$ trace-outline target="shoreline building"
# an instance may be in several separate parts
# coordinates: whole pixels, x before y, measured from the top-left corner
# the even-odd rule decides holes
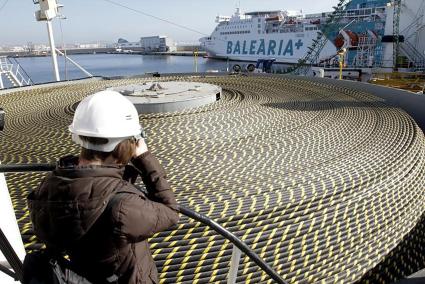
[[[130,42],[125,39],[121,38],[119,40],[118,38],[118,43],[116,45],[116,50],[118,51],[122,51],[126,50],[131,51],[143,51],[142,48],[141,43],[140,41],[134,42]]]
[[[153,52],[175,52],[177,49],[176,45],[172,39],[165,36],[150,36],[146,37],[141,37],[139,41],[134,42],[130,42],[125,39],[121,38],[118,41],[115,45],[118,50],[123,51],[130,51]]]
[[[141,37],[140,41],[141,43],[142,50],[145,52],[175,52],[176,50],[176,46],[174,42],[171,38],[169,38],[166,36],[149,36],[147,37]]]

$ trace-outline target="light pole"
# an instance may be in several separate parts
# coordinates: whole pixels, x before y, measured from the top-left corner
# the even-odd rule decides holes
[[[54,39],[52,25],[51,21],[58,16],[58,7],[57,0],[33,0],[33,4],[39,4],[40,10],[36,11],[35,14],[37,21],[46,21],[50,46],[51,55],[55,79],[56,81],[60,81],[59,69],[58,68],[56,49]]]

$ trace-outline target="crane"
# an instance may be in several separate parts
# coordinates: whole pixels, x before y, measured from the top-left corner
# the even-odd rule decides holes
[[[306,75],[310,69],[312,65],[316,63],[318,59],[321,52],[325,46],[328,40],[326,35],[330,32],[332,26],[340,22],[344,15],[344,10],[347,5],[352,1],[350,0],[339,0],[338,4],[333,7],[334,10],[327,19],[321,30],[317,32],[317,38],[315,39],[304,57],[298,60],[298,63],[294,66],[287,69],[286,73],[292,73],[298,75]]]
[[[394,0],[393,5],[393,41],[394,39],[393,46],[393,66],[394,70],[397,70],[397,62],[399,54],[400,46],[400,30],[399,25],[400,23],[401,5],[402,0]]]

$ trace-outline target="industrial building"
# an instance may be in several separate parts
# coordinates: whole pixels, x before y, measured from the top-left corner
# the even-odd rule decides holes
[[[150,36],[148,37],[141,37],[140,41],[141,43],[142,49],[146,52],[172,52],[176,51],[176,46],[174,42],[171,38],[169,38],[166,36]]]
[[[129,51],[154,52],[172,52],[176,51],[176,45],[172,39],[165,36],[150,36],[146,37],[140,37],[140,41],[134,42],[130,42],[124,39],[119,39],[117,45],[116,43],[116,48],[122,51]]]

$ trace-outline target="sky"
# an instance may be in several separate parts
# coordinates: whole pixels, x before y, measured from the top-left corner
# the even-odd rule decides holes
[[[64,5],[62,12],[67,18],[63,20],[54,19],[53,25],[56,43],[64,42],[69,43],[93,43],[97,42],[110,43],[115,42],[120,38],[124,38],[130,41],[138,41],[142,36],[161,35],[167,36],[178,42],[197,42],[200,37],[211,34],[216,25],[215,18],[218,14],[223,15],[231,15],[239,4],[243,11],[274,10],[301,10],[305,13],[312,13],[330,11],[332,6],[338,3],[338,0],[204,0],[159,0],[155,1],[135,0],[59,0],[59,3]],[[35,21],[34,12],[40,7],[29,0],[0,0],[0,24],[1,30],[0,45],[21,45],[31,42],[35,44],[48,44],[46,23]],[[198,32],[190,31],[134,11],[137,10],[187,27]],[[128,9],[115,5],[109,1],[114,1],[133,10]]]

